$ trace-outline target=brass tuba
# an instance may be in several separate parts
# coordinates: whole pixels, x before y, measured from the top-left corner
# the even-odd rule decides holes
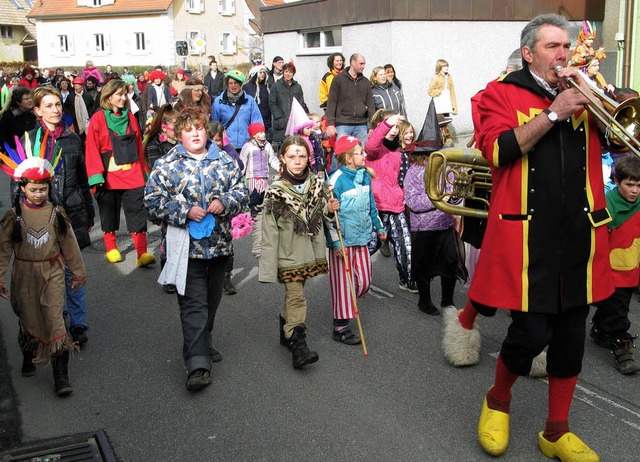
[[[436,208],[450,214],[469,217],[486,218],[488,214],[489,198],[492,186],[491,173],[488,161],[483,157],[478,149],[460,148],[452,148],[434,152],[430,154],[428,166],[425,170],[424,183],[427,194]],[[450,203],[459,199],[463,199],[465,204],[458,206]]]

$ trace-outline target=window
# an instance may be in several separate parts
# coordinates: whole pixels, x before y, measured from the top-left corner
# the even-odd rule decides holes
[[[67,35],[60,35],[58,36],[59,42],[59,49],[61,53],[67,53],[69,52],[69,48],[68,39]]]
[[[185,3],[185,9],[190,13],[196,14],[203,13],[204,11],[204,0],[186,0]]]
[[[105,51],[104,40],[104,35],[102,34],[94,34],[95,44],[95,50],[98,52],[103,52]]]
[[[218,11],[221,15],[230,16],[235,14],[235,0],[218,0]]]
[[[7,26],[4,25],[0,26],[0,37],[5,38],[13,38],[13,30],[12,26]]]
[[[232,55],[236,53],[236,35],[232,33],[228,32],[221,32],[220,35],[220,52],[224,55]]]
[[[333,28],[331,29],[304,31],[299,33],[300,41],[300,48],[302,52],[319,53],[325,53],[329,51],[341,51],[342,45],[342,32],[341,28]]]
[[[139,51],[144,51],[145,49],[145,36],[143,32],[137,32],[135,33],[136,45],[136,50]]]
[[[93,5],[94,7],[101,6],[102,6],[102,4],[101,0],[93,0]]]

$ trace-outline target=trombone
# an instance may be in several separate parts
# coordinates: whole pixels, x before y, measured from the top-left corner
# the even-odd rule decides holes
[[[591,102],[586,105],[587,110],[603,124],[607,127],[606,136],[613,150],[617,152],[624,152],[629,151],[633,152],[636,156],[640,157],[640,98],[636,97],[628,99],[621,103],[615,101],[601,93],[592,89],[591,93],[587,92],[571,78],[567,77],[567,83],[572,87],[576,89]],[[560,65],[554,69],[558,72],[563,69]],[[598,104],[596,97],[602,101],[603,107]]]

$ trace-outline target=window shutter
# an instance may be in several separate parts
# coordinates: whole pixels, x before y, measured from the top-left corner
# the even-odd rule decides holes
[[[220,14],[224,13],[224,0],[218,0],[218,11]]]
[[[110,54],[111,47],[110,36],[109,34],[105,34],[103,37],[104,42],[104,51],[106,54]]]
[[[205,1],[203,0],[198,0],[200,3],[200,7],[199,9],[200,13],[204,13]]]
[[[236,13],[236,4],[235,0],[229,0],[230,2],[229,14],[233,15],[234,14]]]
[[[219,36],[220,47],[220,51],[221,53],[225,53],[226,52],[225,47],[224,38],[225,34],[224,33],[220,33]]]
[[[73,36],[67,36],[67,40],[68,50],[69,55],[75,55],[75,44]]]
[[[229,52],[232,54],[236,54],[237,50],[236,38],[236,34],[231,33],[229,37],[230,43],[230,48]]]

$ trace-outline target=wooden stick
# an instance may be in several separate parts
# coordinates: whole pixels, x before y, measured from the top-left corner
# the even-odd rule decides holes
[[[364,356],[368,358],[368,353],[364,335],[360,318],[359,310],[357,304],[357,299],[354,287],[349,264],[343,239],[341,233],[341,229],[337,211],[335,213],[336,226],[341,248],[347,278],[355,311],[357,325]],[[330,189],[331,198],[334,198],[333,189]]]

